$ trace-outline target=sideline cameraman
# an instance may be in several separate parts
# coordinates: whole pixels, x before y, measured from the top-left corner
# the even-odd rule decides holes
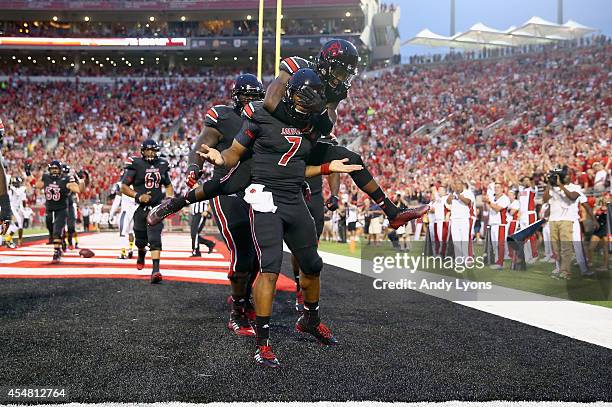
[[[568,280],[571,279],[570,265],[573,259],[573,245],[572,241],[573,233],[573,223],[574,219],[572,215],[571,207],[579,197],[580,188],[578,185],[569,183],[568,171],[568,167],[564,166],[563,168],[554,170],[549,173],[543,199],[544,203],[549,203],[550,207],[550,215],[549,219],[551,240],[553,250],[557,263],[557,270],[553,273],[553,277],[557,277]]]

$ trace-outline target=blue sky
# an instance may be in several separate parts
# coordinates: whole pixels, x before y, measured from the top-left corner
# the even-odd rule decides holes
[[[481,22],[494,28],[505,29],[512,25],[519,25],[533,16],[538,16],[556,23],[557,15],[557,0],[456,0],[456,32],[466,31],[474,23]],[[402,42],[412,37],[422,29],[427,28],[438,34],[449,35],[450,25],[450,0],[395,0],[384,2],[398,4],[401,9],[399,28]],[[604,35],[612,36],[612,0],[564,0],[564,23],[570,18],[585,25],[600,29]],[[403,56],[415,54],[435,53],[437,49],[424,47],[404,46],[401,51]]]

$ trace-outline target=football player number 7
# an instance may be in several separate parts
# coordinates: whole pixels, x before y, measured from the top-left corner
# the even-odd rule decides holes
[[[160,183],[161,177],[159,173],[146,173],[145,176],[145,188],[149,189],[153,189],[153,188],[157,189],[160,187]]]
[[[295,154],[298,150],[302,142],[302,138],[297,136],[284,136],[291,145],[290,149],[282,156],[278,163],[278,165],[282,166],[286,166],[288,162]]]

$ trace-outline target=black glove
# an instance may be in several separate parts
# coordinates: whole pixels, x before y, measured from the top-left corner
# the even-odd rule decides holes
[[[307,181],[304,181],[302,185],[302,191],[305,201],[308,202],[312,199],[311,198],[312,195],[310,187]]]
[[[319,94],[313,90],[309,87],[302,88],[297,93],[298,98],[301,105],[306,108],[309,112],[318,113],[322,112],[325,108],[327,103],[325,97]]]
[[[332,195],[326,200],[325,205],[328,210],[333,211],[337,210],[339,207],[339,200],[337,196]]]

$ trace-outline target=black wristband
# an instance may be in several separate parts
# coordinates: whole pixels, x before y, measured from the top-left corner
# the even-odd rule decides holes
[[[138,204],[140,204],[140,203],[139,199],[142,194],[140,193],[136,193],[136,195],[134,197],[135,202]]]

